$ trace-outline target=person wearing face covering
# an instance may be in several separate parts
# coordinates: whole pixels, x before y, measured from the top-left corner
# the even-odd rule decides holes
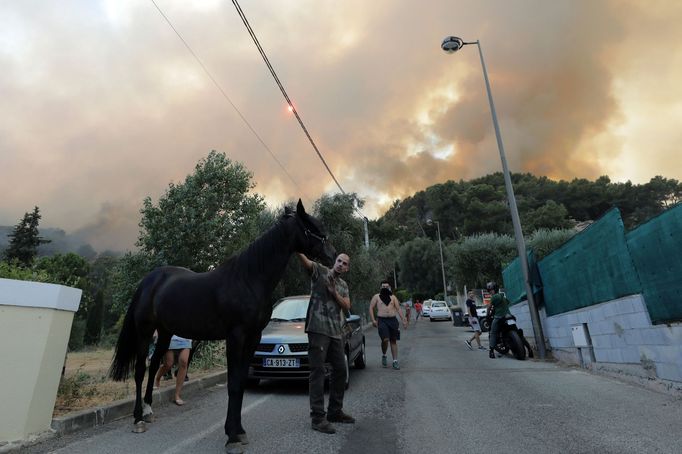
[[[397,317],[401,319],[405,328],[407,327],[407,322],[402,313],[399,300],[392,294],[389,281],[382,281],[380,292],[372,297],[370,304],[369,312],[373,326],[377,327],[381,339],[382,359],[382,366],[387,368],[387,358],[386,353],[390,342],[392,356],[393,360],[392,367],[397,370],[400,369],[398,358],[398,351],[397,342],[400,338],[400,327]]]

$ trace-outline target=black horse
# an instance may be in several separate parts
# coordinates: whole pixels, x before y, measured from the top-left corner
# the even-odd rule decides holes
[[[326,233],[320,221],[306,213],[300,199],[295,213],[287,207],[284,214],[274,226],[239,254],[230,258],[214,270],[206,273],[196,273],[184,268],[168,266],[157,268],[143,278],[136,291],[126,314],[109,373],[114,380],[124,381],[134,367],[136,390],[133,431],[138,433],[146,431],[145,422],[152,422],[152,397],[154,377],[173,334],[196,340],[226,340],[228,371],[228,407],[225,425],[228,452],[241,452],[240,445],[248,442],[241,421],[241,410],[249,363],[272,313],[271,294],[284,272],[290,257],[295,252],[300,252],[329,264],[333,262],[336,252],[326,239]],[[146,358],[154,330],[158,330],[157,347],[152,355],[143,407],[141,393],[146,367]]]

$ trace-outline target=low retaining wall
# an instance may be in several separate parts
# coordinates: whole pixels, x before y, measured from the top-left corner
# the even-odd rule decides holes
[[[543,307],[540,311],[540,316],[546,341],[554,357],[562,361],[573,364],[581,364],[590,369],[598,370],[632,376],[644,380],[661,380],[666,388],[682,391],[682,324],[678,323],[667,325],[652,325],[642,294],[625,297],[553,316],[547,317]],[[517,318],[517,323],[524,331],[529,342],[533,343],[533,331],[527,301],[511,306],[511,311]],[[588,338],[591,342],[591,347],[576,347],[572,330],[576,327],[587,327]]]

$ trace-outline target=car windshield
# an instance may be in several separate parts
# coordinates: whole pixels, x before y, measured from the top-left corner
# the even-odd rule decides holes
[[[446,305],[445,303],[441,302],[434,302],[432,306],[433,308],[440,307],[445,307]]]
[[[309,297],[302,297],[300,298],[282,299],[274,306],[271,318],[272,321],[304,321],[306,317],[309,301]]]

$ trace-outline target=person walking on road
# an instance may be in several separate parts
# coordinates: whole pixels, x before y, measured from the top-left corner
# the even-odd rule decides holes
[[[343,412],[343,401],[346,378],[346,364],[342,339],[344,314],[351,306],[347,283],[340,277],[349,270],[349,257],[345,254],[338,255],[331,270],[320,263],[309,260],[304,254],[297,254],[311,277],[311,293],[305,325],[305,330],[308,335],[309,345],[309,392],[311,423],[312,429],[323,433],[332,434],[336,431],[331,422],[351,424],[356,421],[353,417]],[[325,379],[325,363],[331,364],[332,370],[329,383],[329,401],[326,414],[325,410],[324,385]]]
[[[476,309],[475,297],[474,292],[470,291],[467,298],[466,303],[468,314],[468,319],[470,327],[474,330],[474,335],[470,339],[465,341],[467,347],[471,350],[473,350],[472,341],[476,341],[479,350],[485,350],[485,347],[481,346],[480,337],[482,331],[480,325],[477,314]]]
[[[493,282],[488,282],[486,286],[487,290],[492,294],[491,302],[488,308],[488,313],[493,310],[493,319],[489,335],[489,356],[491,359],[495,359],[494,348],[497,342],[497,336],[499,332],[501,323],[506,315],[511,315],[509,308],[509,302],[504,296],[499,293],[499,287],[497,283]]]
[[[393,369],[400,369],[398,358],[398,349],[397,342],[400,338],[400,326],[396,317],[399,316],[402,321],[405,328],[407,327],[407,322],[403,316],[398,299],[392,293],[388,281],[382,281],[380,293],[374,295],[370,303],[369,313],[373,326],[377,327],[381,339],[382,359],[382,366],[387,368],[387,359],[386,355],[389,342],[391,347],[391,352],[393,360],[392,365]],[[375,309],[378,314],[375,319]]]
[[[416,311],[415,318],[415,324],[419,318],[422,314],[422,305],[421,300],[417,299],[415,305],[415,313]]]
[[[176,378],[175,392],[173,402],[180,407],[186,403],[181,397],[181,393],[188,367],[188,363],[192,341],[175,335],[173,335],[170,342],[169,347],[164,356],[162,365],[157,372],[155,379],[155,386],[157,389],[160,385],[160,380],[166,373],[171,371],[173,364],[176,363],[178,368]]]

